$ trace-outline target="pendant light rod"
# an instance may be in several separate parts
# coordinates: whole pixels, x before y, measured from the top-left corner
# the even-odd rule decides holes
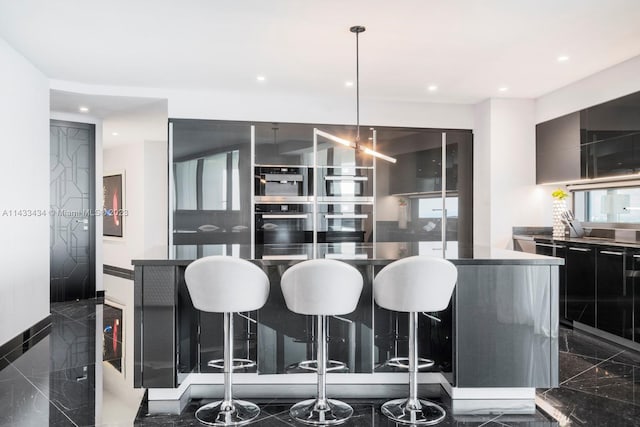
[[[366,28],[363,26],[350,26],[350,32],[355,33],[356,37],[356,117],[356,145],[359,145],[360,139],[360,128],[359,117],[360,113],[359,102],[359,33],[365,32]]]
[[[355,150],[363,152],[374,157],[379,158],[392,163],[396,163],[396,159],[392,157],[385,155],[365,146],[360,145],[360,129],[359,114],[360,114],[359,103],[359,34],[365,31],[365,26],[350,26],[350,32],[355,33],[356,37],[356,114],[357,118],[356,123],[356,136],[355,141],[350,141],[320,130],[316,128],[314,130],[314,145],[317,140],[317,136],[323,137],[335,142],[351,148]],[[317,149],[315,145],[313,150]]]

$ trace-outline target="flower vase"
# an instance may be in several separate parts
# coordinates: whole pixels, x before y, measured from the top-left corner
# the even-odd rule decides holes
[[[399,206],[398,221],[398,228],[401,229],[406,229],[407,227],[407,207],[408,206],[404,205],[403,206]]]
[[[562,220],[562,213],[566,211],[566,200],[555,199],[552,206],[553,224],[552,238],[565,238],[565,225]]]

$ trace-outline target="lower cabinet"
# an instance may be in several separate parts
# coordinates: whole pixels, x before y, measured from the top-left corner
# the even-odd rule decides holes
[[[550,240],[548,241],[536,241],[535,244],[536,254],[556,257],[565,259],[565,265],[559,266],[559,318],[561,322],[569,323],[569,319],[567,317],[566,268],[566,254],[567,248],[566,244],[556,243]]]
[[[632,288],[626,280],[626,267],[627,259],[625,249],[618,247],[613,248],[597,247],[596,263],[596,328],[627,339],[633,339],[633,295]]]
[[[627,280],[628,288],[632,294],[633,302],[634,321],[633,328],[633,339],[636,343],[640,343],[640,250],[636,250],[631,252],[628,257],[629,269],[628,268]]]
[[[568,320],[579,322],[589,326],[595,327],[596,323],[596,252],[594,246],[584,245],[576,245],[572,244],[567,248],[566,265],[566,311]]]
[[[566,264],[559,267],[559,318],[562,323],[570,324],[574,321],[590,326],[619,337],[640,343],[640,249],[620,246],[608,246],[604,244],[595,244],[557,241],[537,238],[535,242],[536,254],[563,258]]]

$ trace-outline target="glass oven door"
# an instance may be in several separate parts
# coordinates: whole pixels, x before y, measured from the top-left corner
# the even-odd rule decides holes
[[[280,244],[309,243],[313,243],[313,218],[311,205],[256,205],[255,225],[256,241],[257,244]]]
[[[372,205],[346,204],[328,204],[319,206],[318,219],[318,243],[325,243],[350,242],[366,242],[371,238],[372,226]]]

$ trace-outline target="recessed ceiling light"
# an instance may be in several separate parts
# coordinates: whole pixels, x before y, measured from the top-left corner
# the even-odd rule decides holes
[[[434,92],[438,90],[438,86],[433,84],[431,85],[429,85],[427,89],[429,90],[427,91]]]
[[[345,87],[353,87],[354,83],[351,81],[346,81],[345,83]]]
[[[557,57],[557,61],[560,62],[565,62],[569,60],[569,56],[565,55],[561,55]]]
[[[120,134],[117,132],[112,132],[113,137],[114,136],[118,136]]]
[[[500,92],[504,92],[508,91],[508,87],[504,86],[503,86],[498,89]]]
[[[262,82],[266,80],[266,77],[262,75],[258,75],[257,77],[257,81],[258,81]]]
[[[89,112],[89,108],[84,106],[80,106],[79,109],[80,112],[85,113]]]

